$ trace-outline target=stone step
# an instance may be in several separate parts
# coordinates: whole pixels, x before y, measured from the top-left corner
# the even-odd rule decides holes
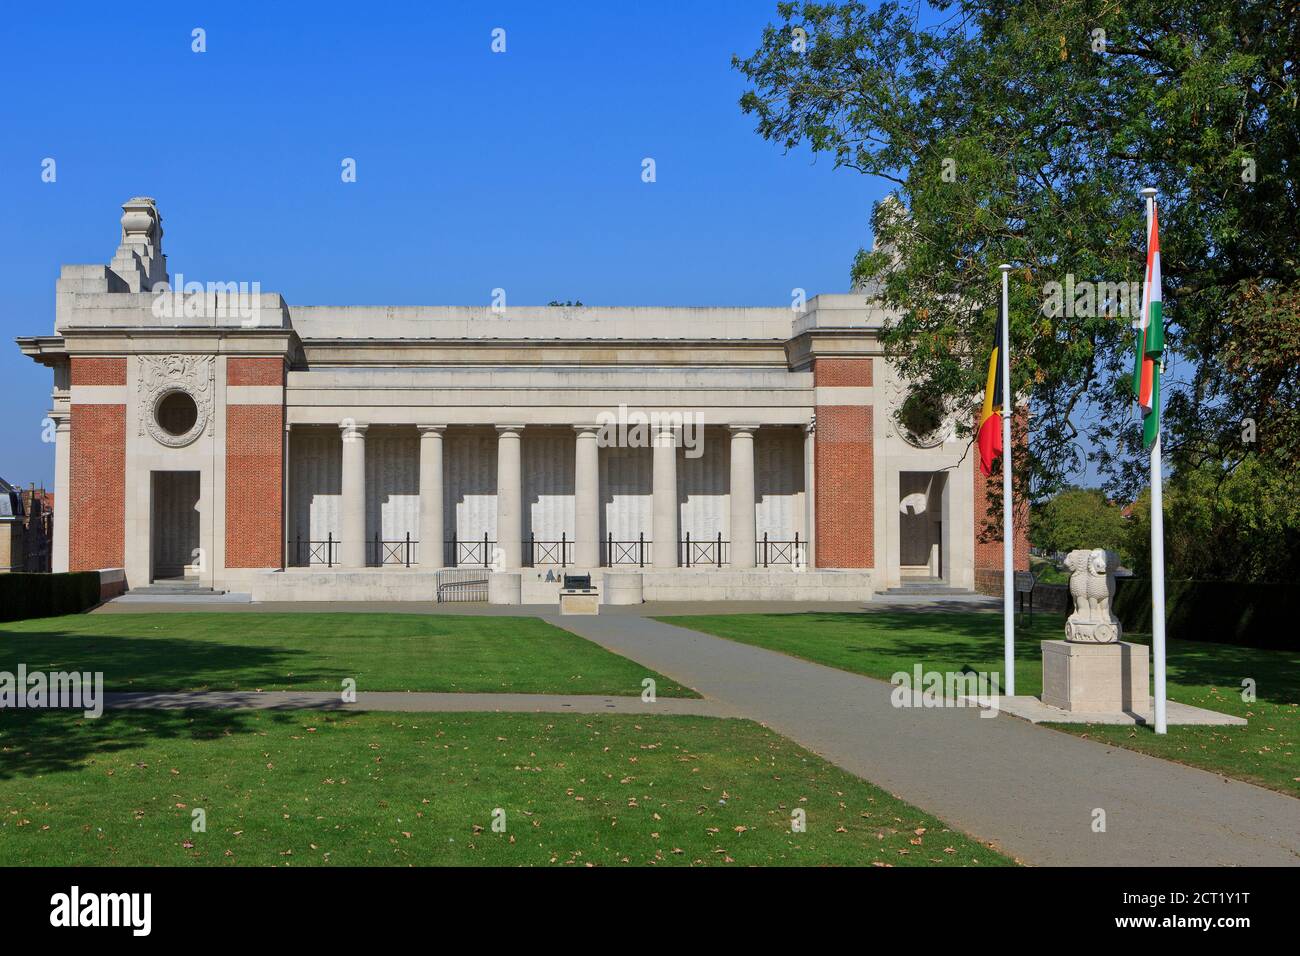
[[[111,603],[182,603],[186,604],[225,603],[251,603],[251,593],[219,591],[211,589],[196,590],[172,588],[155,589],[146,587],[133,589],[114,599]]]
[[[200,594],[209,595],[227,593],[223,590],[218,591],[210,587],[204,587],[197,583],[176,584],[155,582],[151,584],[131,589],[130,593],[145,594]]]
[[[893,587],[877,593],[884,595],[925,596],[932,595],[936,596],[970,594],[970,591],[950,585],[941,579],[918,579],[920,580],[905,581],[898,586]]]

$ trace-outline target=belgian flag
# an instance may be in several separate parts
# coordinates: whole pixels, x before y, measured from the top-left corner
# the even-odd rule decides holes
[[[1002,369],[1003,331],[1004,323],[999,304],[999,317],[994,347],[989,359],[984,400],[978,430],[978,441],[981,471],[987,476],[992,474],[993,461],[1003,450],[1002,423],[1002,402],[1003,384]]]

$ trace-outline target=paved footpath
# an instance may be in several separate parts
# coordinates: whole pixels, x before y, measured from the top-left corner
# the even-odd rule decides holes
[[[717,716],[740,716],[734,708],[716,701],[687,698],[660,698],[654,703],[646,703],[639,697],[489,693],[393,692],[357,692],[355,702],[344,702],[337,691],[249,691],[227,692],[207,691],[203,692],[108,692],[104,694],[107,709],[180,709],[293,710],[297,709],[359,711],[429,712],[627,713]]]
[[[603,614],[597,617],[547,615],[544,619],[696,689],[724,707],[764,723],[849,771],[938,816],[951,825],[1030,864],[1118,866],[1161,865],[1300,865],[1300,800],[1203,771],[1036,726],[1005,714],[988,719],[972,708],[894,708],[887,683],[630,614]],[[1093,832],[1094,809],[1105,810],[1106,833]]]

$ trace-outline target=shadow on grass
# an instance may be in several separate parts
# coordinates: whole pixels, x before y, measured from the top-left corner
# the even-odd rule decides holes
[[[291,686],[334,680],[339,675],[319,670],[299,671],[295,664],[302,664],[312,656],[306,651],[244,644],[238,645],[211,640],[192,640],[170,635],[139,637],[78,632],[52,631],[33,633],[9,631],[0,626],[0,670],[16,673],[19,664],[24,664],[28,672],[71,671],[103,672],[105,689],[167,691],[225,687],[247,689],[266,683]]]
[[[82,770],[86,760],[137,748],[148,747],[167,740],[213,740],[240,734],[263,733],[273,724],[284,724],[301,719],[285,712],[209,711],[200,710],[106,711],[97,719],[85,719],[79,710],[4,710],[0,730],[0,780]]]

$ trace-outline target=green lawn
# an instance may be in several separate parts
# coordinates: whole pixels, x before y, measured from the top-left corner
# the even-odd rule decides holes
[[[90,721],[64,711],[22,711],[8,713],[0,724],[0,865],[600,865],[615,864],[1004,865],[1011,861],[753,722],[699,717],[595,715],[118,711]],[[806,833],[790,829],[794,809],[806,811]],[[206,833],[191,832],[195,808],[206,813]],[[504,809],[505,833],[492,831],[494,809]]]
[[[13,672],[21,661],[29,671],[103,671],[106,688],[120,690],[340,690],[343,678],[354,678],[358,690],[640,695],[645,677],[655,678],[657,695],[668,697],[699,697],[695,692],[580,637],[534,618],[517,617],[350,613],[216,613],[198,613],[73,615],[0,624],[0,670]]]
[[[1267,651],[1226,645],[1170,640],[1167,652],[1168,695],[1170,699],[1248,718],[1246,727],[1170,727],[1167,735],[1157,736],[1149,728],[1090,725],[1052,725],[1057,729],[1210,770],[1300,797],[1300,652]],[[1002,671],[1002,619],[1000,614],[984,612],[881,611],[858,614],[832,613],[677,616],[660,620],[886,680],[896,671],[910,671],[919,661],[927,670],[958,671],[967,666],[977,671]],[[1035,695],[1041,692],[1041,657],[1038,641],[1063,637],[1063,616],[1039,614],[1017,630],[1016,692]],[[1247,704],[1241,697],[1243,679],[1255,680],[1257,700]],[[1129,635],[1125,639],[1146,644],[1148,635]]]

